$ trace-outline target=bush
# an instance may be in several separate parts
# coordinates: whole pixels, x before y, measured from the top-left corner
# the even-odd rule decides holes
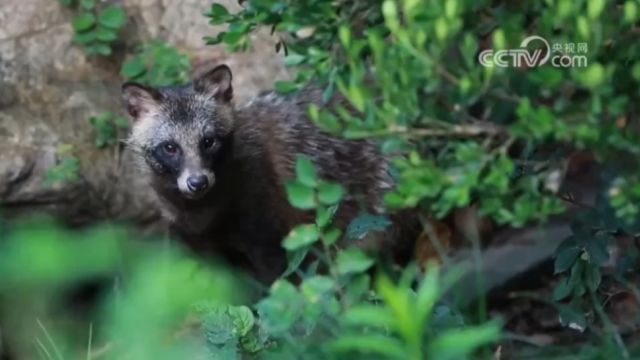
[[[292,2],[294,1],[244,1],[244,10],[233,16],[216,3],[209,13],[212,24],[229,23],[229,30],[207,40],[212,43],[224,42],[233,46],[250,42],[250,33],[259,26],[270,26],[280,34],[279,49],[285,49],[285,64],[298,66],[296,81],[276,84],[281,91],[292,91],[313,80],[325,86],[327,98],[334,91],[341,92],[361,114],[355,117],[344,111],[335,116],[310,108],[310,113],[319,126],[347,137],[377,137],[386,151],[395,155],[398,186],[386,199],[390,207],[409,207],[417,205],[441,217],[455,208],[476,202],[481,213],[490,216],[499,223],[517,226],[563,211],[552,179],[569,153],[578,149],[590,149],[603,163],[618,164],[638,151],[629,106],[638,95],[632,90],[640,80],[640,63],[634,63],[639,45],[631,45],[624,34],[636,23],[636,3],[629,0],[622,6],[602,1],[504,4],[490,1],[356,1],[336,6],[332,1]],[[560,68],[549,64],[524,68],[480,66],[478,59],[480,50],[516,48],[529,35],[539,35],[552,44],[574,44],[574,53],[587,55],[588,66]],[[617,192],[616,179],[629,179],[638,176],[627,166],[617,166],[605,185],[603,202],[613,205],[619,215],[629,214],[625,228],[633,228],[635,211],[625,207],[624,196]],[[562,150],[555,154],[542,153],[551,144]]]
[[[228,30],[206,39],[210,44],[224,43],[232,50],[250,48],[252,31],[267,25],[279,39],[275,49],[284,53],[284,64],[296,68],[294,80],[274,83],[279,92],[293,92],[312,82],[323,86],[325,100],[336,91],[347,97],[357,114],[339,108],[335,115],[313,106],[309,108],[309,115],[320,128],[347,138],[378,138],[381,148],[392,157],[396,187],[385,199],[389,209],[414,208],[442,219],[457,209],[472,206],[499,226],[521,227],[542,222],[557,214],[570,219],[573,234],[562,242],[556,253],[555,271],[560,277],[551,299],[558,307],[562,324],[584,330],[588,323],[604,325],[621,355],[629,355],[601,310],[606,292],[619,285],[636,294],[636,288],[630,283],[633,270],[638,268],[638,252],[635,246],[621,258],[614,274],[601,271],[616,237],[637,234],[640,229],[639,202],[640,174],[636,165],[639,144],[636,104],[640,79],[639,45],[631,39],[639,26],[637,1],[557,1],[537,2],[393,0],[336,2],[330,1],[244,0],[242,10],[234,15],[217,3],[207,12],[212,24],[228,24]],[[583,162],[591,163],[597,171],[570,176]],[[518,59],[511,53],[499,58],[500,50],[523,49]],[[315,234],[302,240],[320,238]]]
[[[430,357],[458,359],[476,348],[499,337],[499,325],[494,323],[462,328],[462,318],[438,299],[455,278],[457,273],[450,273],[441,280],[435,267],[424,277],[416,273],[415,268],[408,268],[399,282],[395,283],[385,276],[380,276],[375,284],[376,294],[369,291],[369,277],[362,268],[352,267],[349,272],[338,276],[308,275],[298,288],[283,279],[274,283],[268,295],[253,306],[257,315],[247,306],[247,283],[214,264],[206,265],[186,256],[177,248],[168,249],[146,242],[125,241],[140,236],[123,227],[104,226],[83,232],[68,232],[49,221],[28,221],[0,230],[0,293],[3,297],[3,306],[14,310],[3,318],[3,325],[17,330],[4,336],[7,343],[18,348],[23,356],[38,353],[40,357],[60,359],[77,358],[79,354],[90,358],[104,352],[111,358],[160,359],[194,358],[233,359],[241,357],[270,358],[350,358],[359,353],[378,358],[419,359]],[[114,287],[87,321],[72,321],[78,312],[67,312],[84,303],[64,303],[65,294],[80,285],[105,280]],[[411,285],[416,278],[420,281],[414,292]]]

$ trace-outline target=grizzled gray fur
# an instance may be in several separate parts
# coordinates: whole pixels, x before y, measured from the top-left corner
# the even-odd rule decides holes
[[[344,140],[321,131],[306,116],[308,104],[313,103],[321,106],[321,90],[311,87],[292,95],[282,96],[272,92],[263,94],[240,106],[235,106],[232,99],[231,70],[222,64],[186,86],[152,88],[133,83],[123,84],[123,99],[128,112],[134,121],[128,144],[135,153],[138,167],[156,193],[160,207],[178,235],[197,252],[221,256],[232,263],[252,271],[259,279],[268,282],[279,276],[286,266],[286,256],[279,243],[294,225],[314,220],[311,214],[290,207],[284,189],[284,181],[294,178],[295,154],[304,154],[314,162],[321,177],[340,182],[347,190],[347,195],[339,205],[335,219],[336,225],[343,228],[361,211],[377,212],[381,208],[382,196],[392,185],[386,160],[372,143],[364,140]],[[332,106],[340,99],[332,99],[327,106]]]

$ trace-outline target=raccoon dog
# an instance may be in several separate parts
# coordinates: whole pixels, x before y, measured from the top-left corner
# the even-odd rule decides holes
[[[360,211],[375,212],[381,209],[383,193],[392,186],[387,161],[370,141],[341,139],[320,130],[306,117],[308,105],[331,106],[343,101],[336,98],[322,105],[322,90],[310,87],[293,94],[282,96],[272,92],[263,93],[240,107],[233,104],[232,71],[225,65],[220,65],[187,85],[153,88],[134,83],[124,83],[122,90],[124,105],[134,121],[128,143],[135,155],[138,167],[157,196],[159,207],[177,235],[199,254],[214,254],[250,271],[260,280],[270,283],[286,268],[286,255],[280,243],[294,225],[314,220],[309,213],[293,208],[287,200],[284,182],[295,177],[295,154],[304,154],[314,162],[320,177],[341,183],[348,192],[336,210],[334,221],[336,226],[344,228]]]

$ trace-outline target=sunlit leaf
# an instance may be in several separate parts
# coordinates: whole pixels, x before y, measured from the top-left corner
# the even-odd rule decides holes
[[[470,326],[462,329],[450,330],[440,335],[429,344],[429,353],[428,358],[449,359],[457,359],[482,345],[486,345],[499,339],[500,333],[500,326],[495,322],[491,322],[486,324],[478,326]]]
[[[94,26],[96,20],[95,16],[91,13],[82,13],[73,18],[72,23],[73,29],[77,32],[82,32],[87,30]]]
[[[105,27],[112,29],[118,29],[123,26],[126,20],[126,16],[124,10],[119,6],[112,5],[107,7],[99,13],[98,18],[98,22]]]
[[[291,181],[285,185],[288,198],[289,201],[294,207],[302,209],[309,209],[314,207],[316,203],[315,198],[314,189],[298,181]]]
[[[320,236],[317,226],[314,224],[306,224],[304,225],[300,225],[291,230],[287,237],[283,241],[282,246],[289,251],[294,251],[310,245],[317,241]]]
[[[374,264],[373,260],[369,257],[361,250],[357,248],[349,248],[339,252],[336,260],[336,264],[337,270],[339,274],[358,273],[365,271],[370,268]]]

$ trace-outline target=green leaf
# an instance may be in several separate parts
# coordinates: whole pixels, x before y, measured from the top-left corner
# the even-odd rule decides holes
[[[238,336],[242,337],[247,335],[252,329],[255,323],[255,319],[253,313],[248,307],[244,306],[230,306],[228,312],[231,317],[233,324],[234,333]]]
[[[145,65],[139,57],[134,57],[128,61],[123,64],[121,71],[122,76],[128,79],[134,79],[143,74],[146,70]]]
[[[435,305],[440,295],[439,270],[435,265],[430,264],[426,270],[425,275],[420,284],[417,291],[416,302],[416,309],[417,307],[416,315],[420,322],[425,322],[427,318],[432,312]]]
[[[94,8],[95,6],[95,0],[80,0],[80,6],[85,9],[88,10],[90,10]]]
[[[450,330],[437,337],[429,346],[429,355],[425,358],[446,360],[449,359],[458,359],[463,358],[471,353],[481,346],[489,344],[497,340],[500,336],[500,325],[494,321],[486,324],[478,326],[470,326],[462,329]]]
[[[587,322],[586,318],[583,311],[574,306],[570,305],[562,304],[557,304],[559,311],[560,322],[564,326],[568,326],[577,330],[582,331],[586,328]]]
[[[624,4],[624,11],[623,9],[625,23],[630,24],[628,23],[632,23],[637,20],[638,9],[637,4],[632,0],[627,0]]]
[[[365,304],[367,305],[356,305],[348,309],[340,319],[343,324],[353,326],[352,325],[373,327],[385,329],[386,328],[393,328],[396,320],[394,315],[390,312],[388,308],[380,306]]]
[[[300,265],[305,258],[308,252],[308,248],[305,248],[294,251],[287,251],[286,255],[288,263],[285,272],[281,276],[281,278],[285,278],[292,274],[299,269]]]
[[[93,45],[93,50],[94,48],[95,53],[105,56],[111,55],[112,51],[111,47],[107,44],[103,43],[97,43]]]
[[[370,231],[384,231],[387,227],[391,225],[391,221],[386,217],[382,215],[377,215],[364,213],[359,215],[351,221],[347,228],[346,237],[350,240],[356,240],[364,238]]]
[[[257,353],[265,348],[265,343],[266,339],[260,333],[256,334],[255,332],[251,332],[244,337],[240,339],[240,343],[241,349],[244,353],[252,354]],[[237,356],[233,358],[234,360],[238,358]]]
[[[342,233],[340,229],[334,228],[325,232],[322,237],[322,241],[325,246],[329,246],[335,243],[340,237]]]
[[[309,209],[313,208],[316,204],[313,189],[305,185],[298,181],[291,181],[286,184],[286,190],[289,202],[295,207],[301,209]]]
[[[207,36],[203,37],[203,39],[207,45],[213,45],[220,44],[222,41],[222,36],[223,32],[220,32],[217,36],[213,37],[211,36]]]
[[[274,84],[274,88],[278,93],[287,94],[285,93],[290,93],[295,91],[299,89],[298,85],[292,82],[288,81],[276,81]]]
[[[98,18],[98,22],[105,27],[117,30],[125,24],[126,18],[124,10],[119,6],[112,5],[107,7],[99,13]]]
[[[573,290],[573,286],[570,281],[569,277],[564,277],[558,281],[558,282],[555,286],[553,291],[552,298],[555,301],[559,301],[569,296]]]
[[[335,91],[335,82],[330,82],[327,86],[323,92],[322,97],[322,102],[325,103],[329,102]]]
[[[597,265],[601,265],[606,262],[609,258],[609,252],[607,248],[608,238],[602,236],[598,237],[594,237],[588,238],[585,248],[586,251],[589,256],[589,262]]]
[[[336,269],[339,274],[360,273],[365,271],[373,265],[374,261],[364,253],[361,249],[355,248],[349,248],[338,252],[336,260]]]
[[[399,27],[398,12],[397,6],[395,1],[391,0],[384,0],[382,7],[382,13],[385,19],[385,23],[393,33]]]
[[[561,250],[557,255],[554,264],[554,273],[557,274],[565,271],[569,269],[575,262],[581,252],[581,248],[575,247],[569,247]]]
[[[319,120],[320,113],[318,112],[320,111],[319,107],[315,104],[314,105],[313,103],[309,105],[308,108],[307,112],[310,120],[315,123],[316,122]]]
[[[343,25],[339,27],[338,32],[338,36],[344,48],[349,48],[351,44],[351,32],[347,25]]]
[[[574,295],[578,296],[582,296],[586,292],[586,288],[583,281],[584,277],[584,273],[586,270],[587,261],[579,260],[571,267],[570,275],[568,280],[572,287],[573,287]]]
[[[210,12],[206,14],[206,16],[211,17],[213,22],[219,23],[225,21],[228,17],[230,15],[228,10],[222,5],[217,3],[214,3],[211,7]]]
[[[91,28],[95,25],[95,20],[96,22],[95,16],[91,13],[82,13],[72,19],[72,25],[73,29],[77,32],[83,32]]]
[[[273,335],[277,335],[288,331],[300,317],[303,312],[304,299],[294,286],[285,280],[279,279],[271,286],[270,295],[257,303],[256,308],[258,312],[260,321],[264,330]]]
[[[588,88],[594,89],[600,85],[605,79],[606,75],[604,67],[599,63],[594,63],[583,69],[578,73],[578,81],[584,86]]]
[[[111,29],[100,26],[96,29],[95,33],[97,39],[106,42],[110,42],[116,39],[117,37],[117,32]]]
[[[331,293],[335,286],[335,282],[332,278],[325,276],[319,275],[306,278],[300,287],[302,293],[309,302],[315,303],[319,301],[324,295]]]
[[[369,274],[365,273],[353,276],[350,281],[349,286],[345,288],[345,297],[349,305],[350,304],[354,304],[363,301],[366,297],[370,289],[371,281]]]
[[[294,66],[298,65],[302,63],[306,60],[306,57],[302,55],[295,53],[290,52],[284,59],[284,65],[288,67]]]
[[[217,306],[213,305],[204,315],[203,320],[203,329],[208,342],[217,345],[224,345],[233,341],[234,337],[233,331],[234,329],[231,317],[228,314],[224,306]]]
[[[317,186],[318,182],[317,175],[313,162],[307,157],[303,155],[297,155],[296,158],[295,169],[297,178],[299,182],[309,187],[313,187]]]
[[[320,206],[316,208],[316,224],[319,228],[323,228],[330,224],[337,209],[336,205],[332,206],[324,207]]]
[[[86,45],[91,43],[95,41],[96,39],[96,32],[92,31],[88,31],[90,32],[79,33],[75,33],[73,39],[74,42],[82,45]]]
[[[327,344],[329,351],[338,353],[358,351],[365,353],[377,354],[389,359],[407,359],[408,355],[405,349],[405,345],[398,340],[392,337],[376,334],[359,335],[345,334]]]
[[[333,182],[321,181],[318,187],[318,200],[322,203],[326,205],[333,205],[337,203],[342,199],[344,192],[344,188],[338,183]]]
[[[365,107],[366,98],[365,94],[366,94],[364,87],[356,84],[351,84],[348,90],[348,98],[354,106],[358,111],[363,112]]]
[[[603,10],[606,3],[605,0],[591,0],[587,2],[587,13],[588,17],[592,19],[596,19],[599,17]]]
[[[585,282],[587,287],[592,291],[596,291],[600,285],[602,277],[599,265],[590,264],[585,271]]]
[[[240,32],[233,32],[229,31],[221,35],[221,38],[224,43],[232,46],[238,44],[240,41],[245,35],[244,33]]]
[[[283,241],[282,245],[286,250],[290,251],[294,251],[310,245],[317,241],[320,236],[320,234],[315,224],[304,224],[297,226],[293,229],[291,231]]]

